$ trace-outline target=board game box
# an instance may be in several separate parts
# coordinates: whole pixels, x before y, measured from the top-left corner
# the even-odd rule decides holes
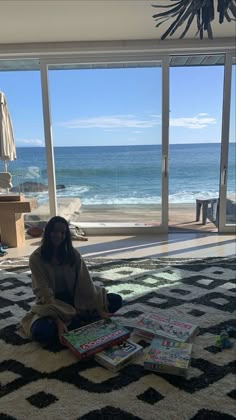
[[[166,373],[183,376],[186,376],[190,364],[192,348],[193,344],[189,343],[178,342],[167,339],[153,339],[149,348],[145,356],[144,363],[144,369],[150,370],[158,372]]]
[[[188,342],[197,334],[198,330],[198,326],[185,322],[179,320],[173,319],[156,314],[152,313],[147,313],[141,317],[136,320],[133,324],[133,332],[138,335],[150,340],[153,338],[166,338],[177,341],[182,342]]]
[[[126,328],[122,326],[110,319],[103,319],[96,322],[87,325],[77,329],[69,331],[68,333],[63,334],[62,338],[62,342],[69,348],[70,348],[79,359],[82,359],[89,356],[101,351],[107,347],[112,346],[125,340],[130,336],[130,332]]]
[[[111,371],[115,372],[123,368],[139,355],[143,352],[143,347],[136,343],[130,340],[127,340],[123,342],[114,346],[108,348],[103,351],[96,354],[94,358],[97,362]]]

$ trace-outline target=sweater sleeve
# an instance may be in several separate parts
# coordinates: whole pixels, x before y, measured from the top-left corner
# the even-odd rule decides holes
[[[53,290],[52,285],[49,284],[49,278],[45,265],[41,259],[39,252],[38,254],[33,253],[30,257],[29,261],[29,265],[32,275],[32,290],[36,297],[36,301],[41,304],[50,303],[54,302],[54,294]]]
[[[88,310],[92,310],[97,309],[95,310],[102,311],[107,310],[107,304],[106,291],[104,287],[100,287],[95,285],[90,275],[89,271],[85,262],[82,256],[77,252],[77,260],[79,264],[78,277],[77,281],[76,294],[76,300],[75,305],[78,311],[84,309]]]

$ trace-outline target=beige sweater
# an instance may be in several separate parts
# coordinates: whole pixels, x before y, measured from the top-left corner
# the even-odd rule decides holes
[[[76,313],[93,310],[102,311],[107,311],[107,300],[105,288],[101,287],[95,286],[91,278],[86,265],[82,257],[78,251],[74,249],[76,260],[74,265],[65,264],[60,267],[63,271],[66,284],[69,292],[74,299],[74,306],[65,303],[54,298],[56,288],[54,267],[50,264],[43,261],[39,247],[30,257],[29,264],[32,274],[32,288],[36,298],[35,304],[22,320],[19,326],[22,333],[27,337],[31,337],[31,326],[34,321],[43,317],[51,317],[55,319],[59,318],[65,322],[69,322]]]

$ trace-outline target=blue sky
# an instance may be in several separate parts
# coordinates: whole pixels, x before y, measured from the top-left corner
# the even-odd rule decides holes
[[[54,146],[73,146],[161,144],[161,68],[138,68],[133,69],[59,70],[50,70],[49,79],[53,136]],[[170,68],[170,143],[192,143],[221,142],[221,122],[223,83],[223,66],[216,67],[192,67]],[[17,146],[44,146],[44,138],[40,80],[39,71],[0,72],[0,88],[6,95],[15,133],[15,141]],[[231,128],[230,141],[235,141],[235,121],[231,117]],[[235,96],[232,109],[231,116],[235,114]],[[235,74],[232,82],[235,87]]]

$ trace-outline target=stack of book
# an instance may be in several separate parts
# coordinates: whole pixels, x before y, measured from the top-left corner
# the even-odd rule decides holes
[[[151,341],[151,345],[147,350],[144,359],[144,368],[150,370],[184,376],[186,375],[191,359],[192,345],[191,340],[197,334],[198,326],[152,313],[147,313],[133,323],[134,333]],[[69,332],[63,335],[62,339],[65,345],[69,347],[80,360],[93,355],[97,362],[111,371],[116,372],[124,367],[144,351],[142,346],[129,339],[130,331],[123,326],[110,319],[103,319]]]
[[[114,372],[118,371],[129,363],[141,353],[143,349],[143,347],[136,343],[128,339],[131,333],[124,327],[109,318],[105,320],[100,320],[77,329],[69,331],[68,333],[63,334],[62,339],[63,342],[76,356],[80,360],[84,359],[91,356],[94,356],[97,362],[108,369]]]
[[[130,334],[129,330],[110,319],[102,319],[98,321],[91,323],[87,325],[74,330],[72,330],[67,333],[63,334],[62,338],[62,342],[69,348],[70,348],[77,357],[77,358],[82,359],[93,355],[107,348],[115,345],[124,341],[129,338]]]
[[[183,376],[186,376],[191,360],[192,345],[191,341],[198,331],[198,326],[175,319],[165,317],[161,315],[152,313],[148,313],[136,320],[133,326],[134,328],[133,332],[138,335],[148,340],[151,340],[151,344],[146,353],[144,361],[144,368],[149,370]]]
[[[194,346],[190,343],[179,342],[167,339],[155,339],[154,337],[146,354],[144,361],[144,369],[151,370],[159,372],[166,373],[183,376],[186,376],[190,363],[191,358],[192,346]]]

